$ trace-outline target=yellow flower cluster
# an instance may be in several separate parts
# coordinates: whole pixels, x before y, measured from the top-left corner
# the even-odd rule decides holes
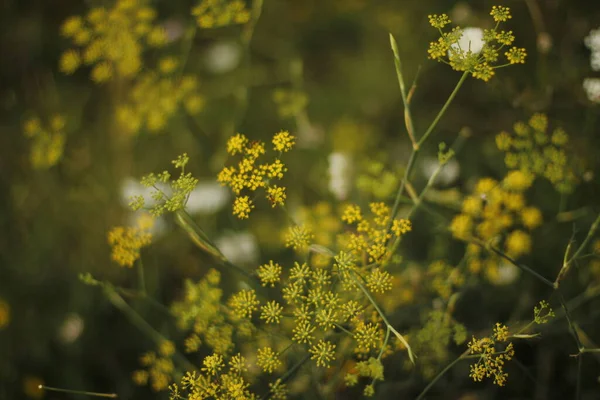
[[[127,78],[135,76],[141,68],[142,64],[141,58],[145,45],[159,47],[167,44],[167,35],[165,29],[154,24],[156,16],[155,10],[145,4],[144,0],[117,0],[112,8],[96,7],[91,9],[85,17],[73,16],[64,21],[61,28],[61,34],[66,38],[70,39],[74,47],[63,53],[59,62],[60,70],[66,74],[72,74],[83,64],[93,66],[90,76],[93,81],[97,83],[106,82],[116,75]]]
[[[471,47],[462,48],[460,44],[463,33],[463,29],[458,26],[447,32],[441,30],[452,22],[446,14],[429,16],[430,25],[439,31],[441,37],[435,42],[431,42],[428,50],[429,58],[448,64],[455,70],[469,72],[475,78],[487,81],[495,75],[495,69],[512,64],[525,63],[526,53],[525,48],[512,47],[504,52],[507,62],[499,65],[499,52],[507,46],[511,46],[515,38],[511,31],[502,31],[498,30],[500,23],[506,21],[511,18],[509,7],[493,6],[490,13],[496,23],[493,29],[487,29],[483,31],[483,47],[478,51],[472,51]]]
[[[561,128],[556,128],[550,133],[548,127],[548,119],[546,115],[537,113],[533,115],[527,123],[517,122],[513,127],[514,135],[503,131],[496,136],[496,143],[498,148],[505,153],[505,163],[508,168],[525,171],[535,176],[544,177],[550,181],[559,192],[566,193],[572,192],[577,181],[577,177],[572,166],[572,161],[568,158],[565,147],[569,139],[565,131]]]
[[[439,371],[439,367],[447,362],[451,354],[450,347],[451,341],[458,345],[464,343],[467,339],[466,328],[455,320],[450,313],[443,310],[433,310],[423,313],[422,324],[422,328],[418,329],[410,333],[410,343],[415,353],[419,355],[419,363],[423,376],[427,379],[433,379]]]
[[[186,152],[170,162],[176,167],[180,169],[180,176],[176,179],[172,179],[171,175],[168,171],[164,171],[158,174],[151,173],[145,176],[141,179],[141,183],[144,187],[153,189],[151,196],[155,204],[147,210],[154,216],[159,216],[167,212],[175,212],[184,208],[190,195],[199,181],[189,172],[185,173],[185,168],[190,159]],[[129,206],[135,211],[140,210],[146,206],[146,199],[141,195],[131,196]],[[169,184],[171,191],[170,195],[166,193],[156,185],[160,183],[165,184]]]
[[[296,116],[305,109],[308,103],[308,96],[303,92],[297,91],[295,90],[278,88],[273,93],[273,99],[277,107],[278,114],[282,118],[288,118]]]
[[[54,114],[45,124],[36,116],[32,117],[25,121],[23,128],[24,135],[32,140],[32,145],[30,153],[30,160],[34,168],[45,169],[54,166],[60,159],[63,154],[66,136],[65,131],[66,121],[65,117],[59,114]]]
[[[133,381],[138,385],[142,386],[146,385],[150,382],[153,390],[158,392],[166,390],[172,381],[171,377],[174,372],[174,365],[171,357],[175,352],[175,347],[173,343],[169,341],[164,341],[159,347],[158,355],[154,352],[149,352],[142,355],[140,359],[140,363],[145,369],[137,370],[133,372],[132,377]]]
[[[200,28],[214,28],[234,24],[243,24],[249,21],[251,15],[244,1],[240,0],[225,1],[221,0],[201,0],[199,4],[192,9],[192,15],[196,17],[197,23]]]
[[[347,239],[346,249],[352,253],[357,259],[363,259],[365,256],[369,263],[378,263],[389,257],[389,250],[387,246],[388,242],[403,235],[411,230],[411,222],[405,219],[391,220],[391,212],[388,206],[381,202],[369,203],[371,214],[370,218],[363,217],[360,207],[356,205],[349,205],[345,210],[341,219],[347,223],[352,225],[356,225],[356,231],[348,234]]]
[[[197,93],[198,83],[195,77],[188,75],[184,76],[180,79],[176,79],[173,74],[178,62],[174,59],[170,57],[161,60],[159,70],[144,73],[136,81],[130,92],[127,103],[118,106],[116,112],[116,120],[127,135],[133,135],[145,128],[152,133],[164,130],[171,118],[176,115],[182,104],[188,113],[194,115],[201,111],[205,103],[204,98]]]
[[[510,172],[501,183],[489,178],[480,179],[476,185],[472,194],[465,197],[462,203],[462,212],[453,219],[450,225],[450,229],[454,237],[461,240],[470,241],[473,237],[498,247],[503,237],[504,251],[512,257],[516,258],[529,253],[531,249],[531,242],[530,231],[542,224],[542,214],[536,207],[527,207],[523,193],[532,183],[532,176],[519,170]],[[478,273],[485,264],[485,270],[489,280],[494,281],[497,277],[500,258],[495,255],[486,256],[479,245],[471,243],[467,247],[467,262],[471,272]],[[515,225],[522,225],[525,230],[519,228]]]
[[[126,267],[133,267],[134,262],[140,258],[140,251],[142,247],[148,246],[151,242],[152,237],[150,230],[153,225],[153,218],[148,215],[143,215],[138,219],[136,227],[126,227],[118,226],[111,229],[108,234],[108,242],[112,249],[111,258],[120,265]]]
[[[203,399],[232,399],[236,400],[255,399],[259,397],[249,391],[250,384],[247,377],[244,376],[248,370],[248,363],[245,357],[239,354],[232,357],[226,363],[222,355],[216,353],[204,358],[200,374],[195,371],[186,373],[181,380],[179,384],[174,384],[169,387],[170,393],[170,400],[192,399],[196,400]]]
[[[196,283],[189,280],[185,281],[183,300],[174,302],[171,306],[172,313],[176,318],[179,329],[192,331],[185,341],[185,350],[189,353],[198,351],[202,342],[219,354],[228,354],[234,346],[233,339],[234,327],[227,314],[222,312],[222,291],[219,287],[221,277],[218,271],[211,268],[203,279]]]
[[[383,162],[371,159],[364,163],[364,170],[356,177],[356,187],[361,193],[373,195],[375,199],[385,200],[390,198],[398,187],[400,174],[392,170],[386,169]]]
[[[245,135],[239,133],[229,139],[227,143],[227,152],[231,155],[241,154],[242,158],[236,167],[224,167],[217,178],[221,184],[229,186],[236,195],[233,206],[233,214],[242,219],[248,218],[251,211],[255,206],[253,201],[246,195],[242,195],[242,191],[253,192],[261,188],[265,190],[267,199],[273,207],[285,205],[286,196],[285,187],[271,184],[271,180],[282,179],[287,169],[278,156],[272,163],[257,164],[257,160],[266,153],[265,144],[259,141],[249,141]],[[282,153],[291,150],[295,143],[295,138],[286,131],[282,131],[274,135],[272,140],[273,150]]]
[[[464,283],[465,278],[459,269],[450,265],[444,261],[438,260],[429,265],[426,276],[432,291],[446,301],[447,301],[454,292],[456,288],[460,288]]]
[[[496,349],[496,345],[500,342],[505,342],[509,339],[508,327],[497,323],[492,336],[479,339],[474,338],[467,344],[471,354],[479,354],[480,356],[476,364],[470,366],[470,376],[475,382],[480,382],[485,378],[494,378],[494,384],[500,386],[504,386],[508,375],[504,370],[504,365],[506,361],[510,361],[514,356],[514,351],[513,344],[509,342],[501,352]]]

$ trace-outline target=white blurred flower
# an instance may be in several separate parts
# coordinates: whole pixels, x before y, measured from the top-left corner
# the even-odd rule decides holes
[[[212,73],[219,74],[230,72],[238,66],[241,60],[242,55],[240,46],[234,42],[228,41],[222,41],[214,44],[207,52],[205,59],[205,63],[207,67]]]
[[[215,213],[225,206],[229,198],[229,191],[218,183],[213,181],[206,181],[198,183],[195,189],[191,192],[186,205],[186,210],[191,214],[199,213],[202,214],[213,214]]]
[[[590,60],[590,64],[593,71],[600,71],[600,50],[596,51],[594,51],[591,55]]]
[[[583,82],[583,88],[586,93],[589,100],[595,103],[600,104],[600,78],[586,78]]]
[[[584,44],[593,52],[600,52],[600,28],[596,29],[592,29],[588,35],[584,39]]]
[[[258,262],[259,254],[258,244],[256,238],[252,233],[246,232],[240,233],[230,233],[222,236],[216,239],[215,244],[218,248],[228,260],[235,264],[253,264]]]
[[[446,186],[450,185],[458,178],[460,171],[460,167],[458,162],[455,158],[451,158],[442,168],[437,177],[434,183],[439,185]],[[422,172],[425,178],[428,179],[438,169],[439,165],[439,161],[437,157],[425,157],[422,166]]]
[[[468,27],[463,29],[462,35],[458,42],[459,43],[452,44],[452,48],[456,50],[461,50],[465,53],[470,50],[472,53],[477,54],[481,51],[485,43],[483,40],[483,31],[481,28],[473,27]]]
[[[330,177],[329,184],[329,190],[335,195],[338,200],[345,200],[349,193],[351,186],[351,176],[352,162],[351,157],[347,154],[339,152],[333,152],[328,156],[329,166],[328,172]]]
[[[507,285],[512,283],[518,278],[520,274],[520,270],[515,266],[507,262],[504,262],[498,266],[498,274],[496,278],[493,283],[497,285]]]
[[[78,314],[72,313],[67,316],[58,330],[58,336],[61,341],[66,344],[71,343],[78,339],[83,331],[84,327],[84,323],[82,319]]]

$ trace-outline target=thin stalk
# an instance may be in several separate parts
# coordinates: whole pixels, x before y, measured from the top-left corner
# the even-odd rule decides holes
[[[391,47],[393,52],[394,58],[395,68],[404,107],[404,117],[406,129],[414,150],[418,150],[419,146],[416,140],[414,126],[410,110],[410,99],[407,94],[403,77],[400,57],[396,40],[391,33],[389,35]]]
[[[584,240],[572,256],[567,260],[569,261],[564,262],[562,267],[554,283],[554,287],[558,288],[562,279],[564,278],[569,271],[575,260],[577,260],[585,249],[594,236],[600,225],[600,213],[591,226],[585,239]]]
[[[459,90],[468,76],[468,72],[465,72],[457,83],[452,92],[441,109],[436,116],[422,137],[418,142],[416,147],[413,147],[413,151],[411,153],[404,176],[400,184],[394,203],[391,216],[391,220],[395,218],[397,214],[400,202],[400,199],[404,190],[405,186],[408,181],[420,149],[422,145],[432,133],[437,124],[445,113],[449,106],[451,104]],[[404,105],[406,108],[407,104]],[[391,221],[390,222],[390,228],[391,226]]]
[[[423,390],[415,400],[422,400],[427,393],[443,375],[451,369],[455,365],[460,361],[466,358],[470,350],[470,349],[465,350],[462,354],[449,364],[441,371],[436,376]]]
[[[39,385],[38,388],[41,390],[46,390],[50,391],[66,393],[87,396],[97,397],[112,398],[116,398],[118,397],[116,393],[105,393],[85,391],[57,388],[43,385]]]
[[[291,378],[296,371],[306,362],[310,359],[311,355],[308,353],[297,363],[283,375],[280,379],[282,383],[284,383]],[[263,396],[260,400],[266,400],[270,398],[272,394],[271,390],[268,393]]]
[[[108,300],[128,318],[132,324],[148,337],[158,346],[168,340],[158,332],[125,301],[110,284],[103,285],[104,292]],[[197,369],[194,365],[189,362],[186,358],[176,351],[173,355],[173,359],[187,371],[196,371]]]
[[[442,108],[421,138],[418,143],[419,147],[424,143],[431,134],[441,118],[444,114],[451,103],[454,99],[462,85],[465,81],[469,74],[469,72],[465,71],[456,85],[449,97],[446,101]]]
[[[505,259],[518,268],[530,274],[535,277],[543,283],[549,287],[554,288],[554,283],[549,280],[538,273],[529,267],[523,264],[518,263],[518,262],[500,250],[492,246],[489,246],[477,239],[474,239],[473,242],[484,248],[486,248],[490,250],[501,257]]]
[[[387,329],[387,335],[391,331],[403,344],[406,348],[409,356],[410,361],[414,364],[415,357],[410,346],[404,337],[395,329],[393,327],[383,312],[377,304],[375,300],[361,282],[354,275],[354,271],[351,271],[350,275],[355,283],[356,283],[372,305],[378,313],[386,325]]]

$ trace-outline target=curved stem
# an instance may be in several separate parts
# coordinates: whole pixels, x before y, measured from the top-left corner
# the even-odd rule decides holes
[[[435,384],[438,380],[456,364],[460,361],[465,358],[465,356],[469,353],[470,349],[468,349],[464,352],[457,358],[445,367],[423,390],[415,400],[419,400],[423,399],[425,395]]]

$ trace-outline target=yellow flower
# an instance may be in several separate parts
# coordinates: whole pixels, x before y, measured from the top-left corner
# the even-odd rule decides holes
[[[122,266],[132,267],[135,261],[140,258],[140,248],[147,246],[151,243],[152,236],[148,231],[149,228],[147,224],[143,223],[143,229],[138,224],[138,227],[126,227],[128,228],[117,226],[110,230],[108,234],[108,242],[112,247],[112,252],[111,256],[113,260]]]
[[[511,232],[507,238],[505,244],[506,248],[506,252],[511,256],[516,258],[531,251],[531,239],[529,235],[525,232],[518,230],[514,230],[516,231]]]
[[[61,27],[61,34],[66,37],[72,37],[76,35],[83,27],[83,21],[81,17],[77,16],[73,16],[66,19],[63,23]]]
[[[94,67],[91,74],[91,77],[93,81],[99,84],[107,81],[111,78],[113,73],[113,69],[111,65],[107,62],[101,62]]]
[[[268,199],[271,203],[272,207],[277,207],[275,206],[279,205],[283,206],[285,202],[286,196],[284,187],[280,187],[276,185],[273,186],[268,188],[267,191],[267,197]]]
[[[529,229],[533,229],[539,226],[542,222],[542,215],[539,209],[532,207],[526,207],[521,212],[521,218],[523,225]]]
[[[281,131],[273,136],[272,142],[274,146],[274,150],[281,152],[286,152],[292,149],[295,143],[295,136],[290,135],[288,131]]]
[[[230,138],[227,143],[227,152],[232,155],[243,152],[248,141],[245,135],[239,133]]]
[[[72,74],[78,69],[81,64],[81,59],[78,52],[74,50],[68,50],[63,53],[60,59],[59,65],[60,71],[68,75]]]
[[[508,189],[518,191],[520,192],[525,190],[531,186],[533,182],[534,176],[526,172],[519,170],[513,170],[508,173],[503,182],[505,187]]]
[[[249,214],[254,207],[252,200],[250,200],[248,196],[242,196],[236,198],[233,205],[233,214],[239,218],[244,219],[248,218]]]
[[[464,214],[460,214],[454,218],[450,225],[450,230],[455,238],[464,240],[468,240],[472,235],[473,222],[470,216]]]

